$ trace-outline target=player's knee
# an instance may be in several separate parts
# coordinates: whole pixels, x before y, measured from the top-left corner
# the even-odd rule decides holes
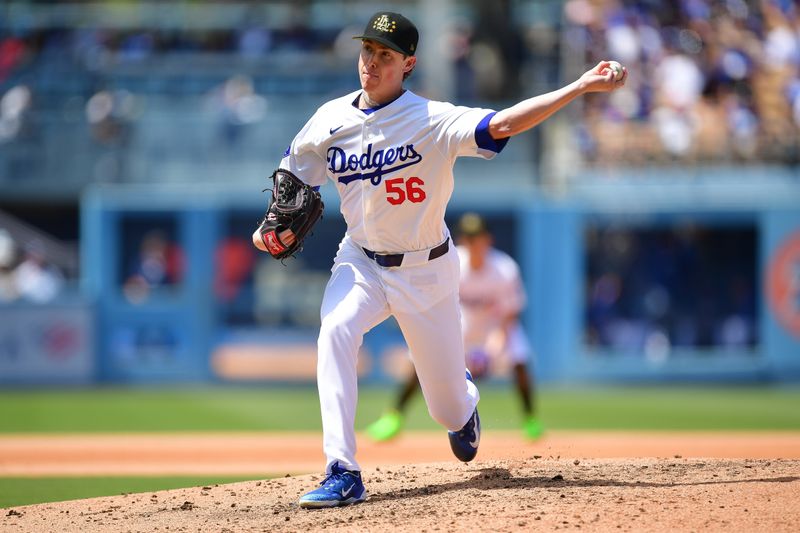
[[[319,336],[319,344],[327,343],[335,345],[352,342],[353,338],[353,327],[345,321],[333,315],[328,315],[322,319]]]
[[[455,406],[447,406],[443,407],[433,406],[429,406],[428,410],[430,415],[435,421],[451,431],[456,431],[462,428],[466,420],[462,420],[463,414],[460,410],[455,408]]]

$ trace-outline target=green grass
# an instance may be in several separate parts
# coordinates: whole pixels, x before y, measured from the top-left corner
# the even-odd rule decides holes
[[[0,433],[182,432],[197,431],[320,431],[321,427],[317,393],[314,387],[263,387],[240,388],[220,387],[196,388],[106,388],[82,390],[0,390]],[[649,430],[800,430],[800,389],[757,387],[618,387],[601,389],[544,389],[538,396],[541,416],[548,429]],[[0,508],[35,503],[233,482],[254,477],[110,477],[0,478]],[[481,385],[481,416],[484,429],[518,429],[520,420],[518,399],[508,386]],[[365,388],[361,389],[356,427],[360,429],[375,419],[392,402],[394,388]],[[423,400],[418,395],[411,404],[406,425],[410,429],[439,429],[428,415]]]
[[[316,389],[312,387],[264,387],[241,388],[136,389],[112,388],[81,390],[0,390],[0,433],[247,431],[320,431],[321,423]],[[800,430],[800,390],[762,387],[620,387],[603,389],[545,389],[538,395],[539,411],[544,422],[550,429],[672,430]],[[482,385],[481,390],[481,417],[486,429],[516,429],[521,416],[518,401],[510,388],[496,385]],[[392,402],[393,388],[365,388],[361,389],[356,427],[361,428],[377,417]],[[436,429],[437,425],[428,416],[420,396],[412,402],[407,424],[408,429]]]
[[[146,492],[229,483],[254,479],[264,479],[256,477],[204,476],[206,477],[53,477],[31,478],[16,477],[0,478],[0,508],[5,508],[31,504],[134,493]]]
[[[647,430],[800,430],[800,389],[738,388],[647,388],[624,388],[577,390],[546,389],[538,395],[539,412],[544,423],[549,429]],[[520,421],[519,401],[510,389],[483,386],[481,390],[481,417],[483,426],[488,429],[518,429]],[[417,399],[410,410],[406,427],[414,429],[437,428],[427,415],[423,401]],[[362,401],[357,423],[372,420],[375,416],[373,406],[365,406]]]

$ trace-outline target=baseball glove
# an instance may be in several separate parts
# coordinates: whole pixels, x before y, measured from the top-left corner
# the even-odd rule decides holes
[[[322,214],[324,206],[318,191],[303,182],[289,170],[278,169],[268,178],[273,180],[272,197],[264,217],[256,231],[260,238],[260,243],[256,242],[258,248],[268,252],[276,259],[283,259],[289,257],[302,250],[303,241]],[[290,230],[293,238],[286,238],[286,230]]]

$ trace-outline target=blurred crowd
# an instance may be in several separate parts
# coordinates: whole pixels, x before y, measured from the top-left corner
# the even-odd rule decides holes
[[[65,286],[65,277],[61,269],[50,261],[44,244],[36,240],[22,244],[15,241],[7,230],[0,228],[0,304],[15,302],[46,303],[55,299],[63,290]]]
[[[683,348],[716,347],[747,349],[757,344],[757,303],[758,285],[755,259],[757,252],[755,229],[743,227],[713,227],[685,224],[665,229],[595,228],[587,233],[586,338],[589,345],[607,348],[623,353],[640,355],[655,361],[661,361]]]
[[[755,159],[791,163],[800,162],[800,8],[795,0],[675,0],[666,2],[653,0],[569,0],[564,7],[567,41],[573,53],[585,54],[587,64],[604,59],[617,59],[628,67],[630,74],[626,87],[609,98],[589,98],[585,107],[580,149],[585,157],[594,162],[659,163],[719,161],[737,163]]]
[[[286,28],[271,29],[252,20],[236,28],[205,29],[199,30],[168,28],[45,28],[32,30],[0,31],[0,84],[15,70],[38,61],[67,61],[89,70],[96,70],[115,64],[127,64],[141,62],[158,55],[170,53],[216,53],[257,59],[268,53],[289,51],[306,52],[324,51],[331,49],[341,28],[312,28],[299,18]]]
[[[170,230],[156,226],[147,230],[141,237],[137,245],[130,235],[125,235],[123,247],[123,262],[125,270],[122,276],[122,291],[126,299],[133,304],[141,304],[148,300],[154,291],[164,288],[175,288],[183,279],[185,268],[185,262],[183,250],[169,234]]]
[[[631,73],[625,89],[609,95],[591,95],[571,107],[579,109],[575,139],[580,154],[588,163],[637,165],[708,162],[737,163],[762,160],[791,164],[800,162],[800,10],[795,0],[580,0],[529,2],[463,0],[455,3],[460,13],[442,28],[444,59],[454,64],[454,98],[465,103],[512,101],[522,96],[555,88],[601,59],[619,59]],[[236,20],[196,28],[165,25],[96,27],[87,24],[59,27],[51,22],[38,28],[0,28],[0,145],[32,134],[25,121],[59,92],[67,109],[79,99],[93,138],[103,148],[116,151],[113,163],[100,167],[100,173],[123,175],[131,126],[142,110],[148,91],[169,94],[206,96],[217,116],[222,146],[235,146],[247,125],[267,120],[267,101],[272,91],[319,98],[313,91],[337,91],[354,83],[352,72],[342,68],[344,57],[352,65],[352,35],[360,31],[343,17],[320,24],[312,15],[318,8],[331,9],[331,3],[307,1],[283,4],[281,23],[264,19],[270,11],[253,4]]]
[[[261,62],[278,58],[325,56],[335,52],[342,27],[312,28],[299,9],[287,25],[271,29],[253,16],[237,27],[212,29],[162,28],[47,27],[32,29],[6,29],[0,12],[0,157],[15,163],[19,174],[33,175],[40,166],[33,154],[47,151],[44,142],[53,137],[86,140],[73,155],[79,160],[87,160],[90,168],[81,172],[97,181],[122,181],[129,179],[127,166],[138,121],[146,110],[150,96],[185,99],[197,102],[195,112],[185,115],[188,123],[200,115],[214,116],[221,147],[235,147],[247,126],[265,120],[266,101],[264,81],[286,93],[297,94],[297,84],[281,83],[281,70],[265,67]],[[303,68],[295,61],[282,61],[287,70]],[[209,147],[197,146],[199,152]]]

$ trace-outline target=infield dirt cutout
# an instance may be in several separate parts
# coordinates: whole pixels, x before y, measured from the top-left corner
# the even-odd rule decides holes
[[[364,503],[346,508],[308,511],[297,508],[296,498],[322,481],[319,473],[246,482],[7,508],[0,511],[0,531],[127,531],[136,532],[209,531],[527,531],[536,530],[645,531],[798,531],[800,520],[800,434],[787,432],[760,433],[552,432],[536,443],[527,443],[512,433],[486,432],[477,460],[465,465],[450,458],[446,436],[435,433],[407,434],[393,442],[380,445],[361,440],[359,454],[369,498]],[[65,475],[280,474],[322,470],[321,439],[319,434],[245,435],[180,435],[12,436],[0,438],[0,475]]]

